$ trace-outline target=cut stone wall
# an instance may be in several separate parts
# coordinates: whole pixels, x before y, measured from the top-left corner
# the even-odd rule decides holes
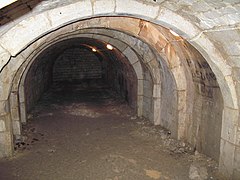
[[[52,83],[52,61],[47,56],[43,56],[38,58],[37,59],[32,65],[27,74],[24,85],[25,94],[26,110],[28,113],[31,109],[36,103],[40,98],[45,91],[49,88]]]
[[[112,55],[110,59],[111,64],[110,62],[107,68],[107,81],[109,85],[110,86],[123,97],[124,97],[132,109],[133,108],[136,113],[137,109],[137,89],[138,83],[136,74],[132,66],[128,61],[119,51],[113,50],[114,53],[111,53]]]
[[[195,50],[192,46],[186,44],[186,53],[188,53],[189,59],[186,59],[187,66],[189,67],[191,75],[193,80],[194,88],[193,108],[192,119],[192,123],[190,128],[192,128],[192,134],[188,137],[191,143],[195,146],[198,151],[203,153],[211,157],[217,161],[219,161],[220,149],[221,136],[222,122],[223,102],[223,98],[217,81],[215,76],[210,67],[200,53]]]
[[[101,62],[95,54],[89,50],[77,48],[72,48],[74,49],[69,49],[65,50],[62,54],[61,53],[55,62],[53,70],[53,82],[55,83],[60,81],[73,82],[77,82],[82,80],[85,79],[85,80],[90,79],[101,79],[103,76],[105,72],[103,72],[103,68]]]
[[[161,107],[160,111],[161,117],[162,126],[169,130],[171,132],[171,136],[175,138],[178,138],[178,112],[178,96],[176,83],[174,77],[172,73],[167,66],[165,61],[163,60],[159,61],[161,62],[161,66],[160,66],[162,78],[161,79]]]
[[[57,44],[56,46],[47,50],[39,55],[31,66],[27,73],[24,85],[24,94],[27,112],[31,109],[41,96],[52,84],[71,83],[87,83],[89,87],[105,83],[105,87],[112,87],[112,89],[121,95],[136,112],[137,109],[137,89],[138,83],[136,75],[132,66],[129,62],[117,49],[107,52],[99,53],[103,56],[97,56],[97,53],[92,52],[91,48],[85,49],[87,48],[68,48],[63,51],[59,50]],[[77,41],[71,40],[68,42],[64,42],[59,44],[63,49],[72,43],[72,47]]]
[[[152,91],[153,93],[153,80],[151,74],[147,69],[147,68],[143,66],[143,116],[151,120],[154,120],[154,113],[153,96]]]

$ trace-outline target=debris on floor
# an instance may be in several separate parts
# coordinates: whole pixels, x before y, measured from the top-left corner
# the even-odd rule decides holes
[[[218,179],[217,168],[216,162],[198,153],[188,144],[184,142],[176,140],[171,137],[171,132],[159,126],[155,126],[150,122],[143,118],[137,117],[133,111],[119,98],[107,91],[87,92],[87,95],[79,94],[72,96],[61,96],[55,92],[48,92],[31,113],[27,124],[22,127],[22,137],[16,138],[15,145],[15,158],[11,160],[0,161],[0,178],[16,180],[35,179],[37,178],[46,180],[57,179],[76,179],[93,180],[97,179],[108,180],[123,180],[127,179],[132,180],[185,180],[189,179],[193,180]]]
[[[157,179],[155,180],[160,179],[161,175],[161,172],[154,170],[146,170],[145,168],[146,175],[153,179]]]
[[[208,175],[207,168],[196,163],[192,163],[190,166],[189,173],[189,178],[192,180],[204,180],[208,179]]]
[[[156,143],[163,146],[169,150],[173,153],[177,154],[186,153],[192,154],[194,153],[194,149],[190,144],[171,138],[171,132],[165,129],[160,126],[155,126],[147,120],[144,118],[138,118],[136,121],[137,125],[138,123],[138,128],[136,131],[132,132],[133,135],[137,135],[141,136],[145,138],[154,138],[159,143]]]
[[[44,139],[44,134],[40,132],[37,131],[35,127],[34,128],[30,121],[28,124],[22,126],[22,135],[17,137],[15,140],[15,144],[14,147],[15,153],[20,152],[24,150],[30,150],[31,148],[35,143]]]

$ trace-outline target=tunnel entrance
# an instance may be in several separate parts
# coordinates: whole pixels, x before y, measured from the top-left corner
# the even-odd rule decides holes
[[[92,90],[101,92],[101,88],[103,91],[106,89],[113,91],[119,94],[129,105],[136,113],[137,107],[137,78],[133,68],[126,58],[115,48],[111,45],[100,41],[88,38],[74,38],[76,39],[67,40],[60,42],[49,48],[38,56],[27,73],[25,81],[25,89],[26,109],[28,113],[34,105],[39,99],[44,92],[50,88],[55,92],[60,91],[64,97],[74,97],[73,93],[77,93],[76,96],[81,96],[79,92],[84,91],[83,97],[87,95],[86,91],[92,92]],[[109,45],[111,49],[107,49]]]
[[[219,160],[223,102],[219,86],[216,78],[209,65],[201,54],[185,40],[182,37],[172,34],[170,30],[143,20],[133,18],[119,17],[102,17],[77,22],[72,25],[76,30],[64,33],[61,31],[69,26],[64,27],[59,33],[54,32],[53,40],[40,46],[38,50],[27,58],[15,77],[14,84],[11,95],[11,99],[17,99],[16,89],[19,87],[20,117],[14,117],[13,126],[13,132],[15,136],[21,135],[20,128],[20,118],[22,123],[26,123],[26,115],[31,109],[40,97],[43,92],[50,87],[88,88],[92,86],[107,87],[118,93],[140,117],[144,117],[156,125],[160,125],[167,129],[171,132],[171,136],[189,143],[193,145],[197,151],[204,152],[218,161]],[[100,23],[103,18],[106,21],[113,22],[113,29],[109,28],[94,28],[88,27],[92,21]],[[136,36],[134,29],[125,30],[125,27],[130,24],[131,26],[138,25],[139,32]],[[14,113],[18,113],[18,107],[14,105],[10,108]],[[107,49],[108,44],[112,45],[114,49]],[[116,22],[119,26],[115,27]],[[86,28],[81,29],[82,25]],[[211,127],[207,126],[211,123]]]
[[[118,0],[107,1],[103,0],[72,0],[66,1],[20,0],[1,9],[0,79],[0,158],[12,156],[14,140],[22,135],[22,125],[27,123],[27,115],[44,91],[52,87],[59,89],[79,89],[93,86],[104,87],[109,87],[120,95],[137,113],[138,117],[145,117],[154,124],[163,126],[171,132],[172,137],[192,144],[196,150],[204,153],[218,161],[222,171],[228,177],[238,177],[239,172],[238,161],[239,144],[238,139],[239,113],[239,63],[238,58],[239,40],[237,11],[238,3],[216,3],[197,1],[182,1],[178,3],[170,1],[131,0],[127,2]],[[117,75],[121,70],[106,70],[97,65],[95,77],[91,76],[74,65],[78,60],[68,63],[66,67],[71,69],[70,73],[64,75],[69,82],[57,82],[63,72],[60,64],[59,68],[55,68],[57,57],[46,56],[46,60],[38,64],[37,59],[41,52],[62,41],[79,37],[95,41],[92,45],[96,45],[96,39],[105,43],[104,50],[107,43],[114,45],[129,62],[124,64],[123,68],[132,67],[137,77],[135,83],[130,82],[131,78],[125,81],[127,76]],[[85,42],[78,46],[73,46],[69,49],[58,47],[65,54],[58,58],[65,58],[69,54],[81,51],[88,55],[88,50],[92,49],[86,47],[92,43]],[[132,96],[129,90],[131,85],[137,85],[137,95]],[[113,55],[109,54],[106,59],[98,62],[106,62]],[[34,66],[38,67],[35,72],[28,71]],[[44,75],[41,67],[47,68]],[[113,67],[121,67],[113,63]],[[110,72],[110,76],[103,72]],[[76,78],[76,74],[82,79]],[[79,82],[76,87],[75,82]]]
[[[183,38],[173,33],[168,29],[141,19],[126,17],[98,17],[75,22],[51,33],[39,41],[30,45],[18,56],[12,60],[11,64],[20,64],[13,77],[11,91],[9,95],[13,134],[16,139],[22,135],[21,128],[22,124],[27,123],[27,113],[31,111],[43,93],[49,89],[57,95],[62,95],[62,99],[69,97],[68,101],[72,100],[77,102],[84,99],[90,101],[89,97],[93,97],[93,101],[98,102],[95,98],[100,96],[102,92],[114,93],[128,104],[137,116],[147,118],[153,125],[160,125],[168,130],[170,136],[190,144],[197,151],[203,152],[218,161],[219,159],[223,103],[222,96],[217,79],[210,66],[201,54]],[[78,109],[82,108],[85,113],[86,107],[76,105]],[[111,22],[108,27],[104,27],[104,22]],[[9,63],[3,71],[3,75],[7,72]],[[106,47],[111,44],[112,50]],[[91,24],[98,26],[97,28]]]

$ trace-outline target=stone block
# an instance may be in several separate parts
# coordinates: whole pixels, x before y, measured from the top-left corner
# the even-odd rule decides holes
[[[237,95],[235,82],[232,76],[225,76],[225,80],[228,86],[230,92],[229,92],[228,96],[231,96],[232,104],[234,109],[237,109],[238,107],[238,95]],[[223,95],[225,96],[226,94],[222,92]],[[226,100],[226,99],[224,96],[224,100]],[[226,102],[225,103],[226,105]]]
[[[13,135],[21,135],[21,126],[20,121],[13,121]]]
[[[143,93],[143,80],[139,79],[138,80],[138,96],[141,95],[142,97]]]
[[[77,36],[82,37],[93,38],[93,34],[80,34]]]
[[[146,63],[153,59],[154,58],[154,54],[153,53],[147,44],[139,40],[138,40],[136,44],[135,44],[133,48],[135,49],[139,49],[138,50],[139,55],[143,57],[144,62],[146,62]]]
[[[154,108],[152,102],[153,102],[151,98],[144,96],[143,97],[143,116],[147,118],[152,122],[154,122],[154,115],[153,110]]]
[[[198,1],[196,2],[191,5],[191,9],[195,12],[205,12],[211,10],[212,8],[209,4],[204,1]]]
[[[159,83],[161,80],[160,66],[159,62],[155,59],[152,59],[152,60],[147,63],[147,64],[151,70],[152,74],[151,73],[153,80],[154,83]]]
[[[4,48],[0,46],[0,71],[6,63],[7,63],[10,58],[10,56],[11,56],[9,52],[7,52]]]
[[[11,83],[10,85],[10,83],[12,79],[11,73],[9,71],[9,75],[8,72],[8,71],[9,70],[5,71],[7,69],[3,68],[5,69],[1,72],[0,77],[0,101],[6,101],[8,99],[10,88]],[[9,76],[7,78],[7,73]]]
[[[238,94],[238,98],[240,93],[240,82],[236,82],[236,93]],[[238,99],[238,103],[240,106],[240,98],[239,98]],[[240,118],[239,120],[239,125],[240,123]]]
[[[234,67],[232,70],[233,74],[232,72],[233,78],[236,82],[240,83],[240,68]],[[240,95],[240,92],[239,93]]]
[[[143,74],[142,67],[140,62],[135,62],[137,63],[133,64],[133,67],[137,76],[137,79],[143,79]]]
[[[187,138],[186,135],[187,134],[186,131],[187,128],[191,129],[188,126],[189,123],[187,122],[188,118],[189,118],[187,114],[188,114],[187,111],[187,107],[189,107],[187,103],[187,98],[186,91],[178,91],[178,139],[182,139]]]
[[[109,28],[119,30],[124,32],[128,32],[133,35],[137,36],[140,30],[140,29],[139,25],[141,21],[138,19],[129,18],[121,17],[117,17],[115,18],[111,18],[111,20],[108,20]],[[129,39],[129,35],[127,35],[124,33],[122,33],[122,36],[126,35]]]
[[[109,43],[114,45],[119,51],[124,51],[128,46],[124,43],[117,39],[111,38],[109,42]]]
[[[240,126],[237,127],[236,138],[236,145],[239,146],[240,146]]]
[[[103,41],[103,42],[108,43],[110,40],[111,39],[107,36],[96,34],[95,35],[94,33],[93,38],[96,39]]]
[[[235,148],[237,148],[233,144],[228,142],[228,141],[222,139],[221,141],[220,154],[219,167],[219,171],[225,176],[230,179],[230,178],[233,174],[234,164],[234,160]]]
[[[58,27],[62,25],[70,22],[76,20],[92,15],[92,5],[90,1],[91,0],[83,0],[72,4],[57,8],[54,9],[47,12],[46,17],[48,17],[49,21],[51,22],[51,26],[54,27]]]
[[[7,101],[0,101],[0,115],[5,115],[9,113],[10,111],[9,106],[9,102]]]
[[[0,158],[8,157],[12,156],[13,150],[13,138],[11,133],[9,132],[0,132]]]
[[[164,50],[167,61],[167,64],[168,62],[170,68],[173,68],[181,66],[181,62],[177,53],[174,46],[170,43],[168,44],[167,44]]]
[[[205,30],[213,28],[216,26],[216,22],[212,19],[207,18],[202,15],[199,15],[200,23],[200,27]]]
[[[190,39],[194,37],[200,33],[200,30],[196,28],[193,24],[183,17],[176,13],[170,10],[163,8],[160,11],[159,15],[156,19],[159,23],[166,27],[170,28],[178,34],[186,39]]]
[[[230,44],[228,44],[224,43],[224,46],[228,55],[233,56],[240,56],[240,41],[239,43],[240,39],[239,37],[239,41],[237,42],[233,42]],[[240,32],[239,35],[240,36]]]
[[[17,108],[18,106],[18,97],[17,92],[12,93],[14,92],[12,92],[10,96],[10,104],[11,108]]]
[[[20,85],[19,90],[19,101],[20,103],[25,102],[25,97],[24,86],[22,85]]]
[[[161,123],[161,113],[160,115],[161,110],[160,112],[161,106],[161,99],[159,98],[154,98],[153,101],[153,107],[154,105],[153,110],[153,114],[154,120],[153,118],[154,125],[160,125]]]
[[[236,170],[236,169],[233,171],[232,180],[239,180],[240,174],[240,170]]]
[[[8,114],[0,116],[0,120],[2,121],[4,121],[2,123],[3,127],[2,125],[2,130],[6,131],[10,131],[12,128],[11,124],[12,124],[11,120],[11,116],[9,112]],[[4,122],[4,126],[3,124],[3,123]]]
[[[144,79],[143,82],[144,96],[150,98],[151,98],[153,94],[152,95],[153,91],[152,86],[153,88],[152,82]]]
[[[175,79],[176,84],[177,88],[177,90],[186,90],[187,88],[187,80],[185,76],[185,72],[183,67],[181,66],[177,67],[176,67],[172,69],[171,70],[171,71]]]
[[[121,32],[115,32],[114,38],[120,39],[121,41],[125,43],[130,47],[134,47],[137,41],[137,39],[126,34]]]
[[[167,37],[163,34],[162,29],[158,29],[158,27],[157,26],[152,24],[153,23],[143,21],[142,23],[141,21],[140,28],[141,28],[139,34],[140,37],[147,42],[150,42],[151,46],[159,51],[165,47],[168,42],[168,41]],[[164,30],[166,31],[165,28]]]
[[[15,109],[11,109],[11,116],[12,120],[19,120],[20,119],[19,114],[19,112],[18,108],[13,108]]]
[[[174,11],[172,12],[176,11],[175,12],[179,10],[180,8],[181,10],[181,6],[178,5],[178,3],[183,3],[181,2],[183,1],[177,1],[179,2],[177,3],[173,3],[170,1],[166,1],[166,0],[162,3],[162,7],[163,6],[169,10]]]
[[[6,131],[6,128],[4,120],[0,119],[0,132],[2,132]],[[0,116],[0,118],[1,118],[1,117]]]
[[[237,129],[238,124],[239,112],[240,111],[229,108],[225,107],[223,113],[222,128],[221,137],[225,140],[227,141],[235,144],[236,143]]]
[[[26,106],[24,102],[20,104],[20,119],[22,123],[26,123],[27,121],[27,117]]]
[[[26,19],[22,21],[18,24],[9,30],[7,33],[0,37],[0,44],[8,51],[14,56],[18,53],[31,42],[38,37],[45,33],[51,26],[50,22],[47,16],[43,14],[38,14],[40,15],[33,16]],[[30,33],[25,33],[28,32]]]
[[[147,18],[155,18],[158,14],[159,6],[149,5],[151,4],[145,4],[145,3],[134,0],[116,0],[116,8],[115,12],[118,13],[125,14],[129,14],[136,15]]]
[[[240,56],[229,56],[228,60],[229,58],[229,64],[234,67],[240,67],[240,60],[239,62]]]
[[[137,109],[137,113],[139,117],[142,117],[143,113],[143,96],[142,95],[138,95],[137,98],[137,107],[138,105]]]
[[[237,145],[235,150],[234,165],[234,169],[240,172],[240,147],[238,146]]]
[[[206,18],[210,19],[214,19],[219,17],[221,15],[219,11],[215,10],[211,10],[211,11],[204,12],[203,14]]]
[[[228,56],[226,55],[236,56],[240,55],[240,30],[221,30],[221,29],[217,31],[212,31],[206,32],[206,35],[210,37],[215,39],[216,43],[216,45],[218,48],[222,48],[224,51],[221,53],[226,53],[222,55]]]
[[[109,1],[103,0],[96,0],[93,5],[93,11],[94,15],[102,14],[106,14],[113,13],[115,8],[115,1],[113,0],[107,0]]]
[[[153,87],[153,98],[160,98],[161,96],[161,84],[154,84]]]
[[[15,76],[16,71],[18,71],[20,66],[23,64],[26,59],[24,58],[20,55],[16,57],[12,57],[10,62],[8,64],[9,70],[8,75],[12,74],[10,75]],[[11,77],[11,81],[13,78],[14,77]]]
[[[123,53],[132,65],[138,61],[139,61],[139,59],[135,52],[129,47],[127,48],[123,51]]]

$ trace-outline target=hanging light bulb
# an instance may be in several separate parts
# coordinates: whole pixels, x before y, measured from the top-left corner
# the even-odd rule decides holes
[[[170,29],[170,31],[169,29],[170,33],[177,37],[179,37],[179,35],[177,33]]]
[[[112,50],[113,50],[113,46],[109,44],[106,45],[107,49]]]
[[[92,51],[94,52],[98,51],[94,48],[92,48]]]

